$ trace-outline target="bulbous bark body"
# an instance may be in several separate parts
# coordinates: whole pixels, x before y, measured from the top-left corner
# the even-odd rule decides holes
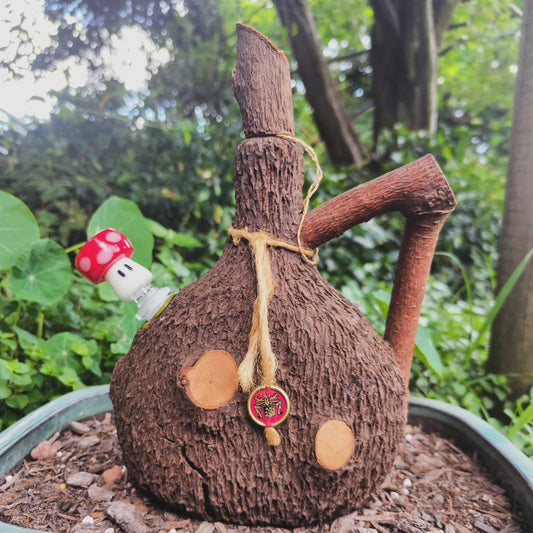
[[[239,391],[227,405],[213,411],[194,406],[180,386],[177,377],[182,367],[193,366],[207,350],[227,350],[239,364],[246,354],[256,288],[255,274],[247,242],[235,246],[230,240],[222,257],[208,274],[179,293],[160,317],[138,333],[129,354],[118,363],[113,376],[111,393],[116,415],[118,432],[128,470],[139,485],[181,511],[208,518],[244,523],[295,526],[330,519],[351,511],[363,503],[391,468],[403,429],[403,386],[393,349],[371,327],[355,306],[334,290],[314,268],[293,252],[277,248],[270,251],[276,291],[268,311],[272,346],[279,362],[278,384],[290,394],[291,414],[279,428],[283,443],[278,447],[267,446],[262,431],[247,415],[247,395]],[[257,175],[272,163],[272,154],[280,171],[292,170],[295,155],[301,184],[301,149],[286,140],[265,138],[245,141],[239,150],[238,161],[251,176],[247,187],[257,187]],[[335,472],[321,468],[315,456],[314,443],[319,426],[328,419],[344,420],[356,438],[355,449],[347,466]],[[260,218],[255,214],[258,206],[247,191],[241,193],[251,201],[236,214],[236,227],[239,221],[252,229],[266,229],[282,238],[295,240],[298,216]],[[286,174],[282,187],[262,189],[263,206],[273,204],[281,214],[292,198]],[[255,171],[248,166],[250,158],[256,161]]]
[[[248,395],[238,391],[219,408],[204,408],[193,402],[181,378],[184,369],[194,367],[205,353],[228,353],[239,365],[247,353],[257,282],[249,243],[228,241],[224,253],[209,273],[176,295],[162,314],[137,334],[129,353],[117,363],[111,385],[118,434],[129,475],[137,484],[182,513],[235,523],[295,526],[326,521],[360,507],[389,472],[402,436],[404,423],[404,385],[392,346],[377,334],[355,306],[334,290],[300,254],[278,247],[269,249],[275,290],[267,312],[271,344],[278,361],[277,384],[287,392],[291,402],[290,416],[278,427],[282,444],[268,447],[262,429],[253,422],[247,412]],[[286,115],[279,120],[263,106],[270,105],[283,110],[291,93],[288,66],[278,51],[264,38],[241,26],[239,39],[252,39],[239,54],[235,76],[237,100],[248,108],[242,119],[249,138],[237,148],[235,228],[267,232],[279,239],[295,244],[302,212],[303,150],[293,141],[271,135],[277,131],[292,133],[292,124]],[[334,421],[327,427],[344,428],[354,437],[347,461],[329,470],[318,460],[317,434],[326,421]],[[286,79],[284,96],[262,97],[259,115],[253,114],[253,103],[264,82],[278,92],[277,71]],[[269,65],[265,80],[257,79],[257,65]],[[265,117],[267,131],[262,131],[258,116]]]

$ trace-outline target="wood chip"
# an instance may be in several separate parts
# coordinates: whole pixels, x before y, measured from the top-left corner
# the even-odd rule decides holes
[[[96,436],[86,436],[88,437],[83,437],[78,440],[77,443],[78,447],[82,449],[87,449],[97,445],[100,443],[100,439]]]
[[[78,435],[83,435],[90,432],[90,428],[88,425],[78,421],[73,421],[68,424],[67,429]]]
[[[108,517],[110,518],[123,529],[125,533],[151,533],[150,529],[143,520],[141,514],[136,510],[134,505],[126,502],[114,502],[109,505],[106,512]]]
[[[108,502],[112,500],[114,496],[113,492],[97,485],[95,483],[89,487],[88,492],[88,496],[93,500],[99,502]]]
[[[90,486],[93,482],[96,476],[87,472],[78,472],[69,476],[65,479],[65,483],[69,486],[76,487],[82,487],[86,488]]]

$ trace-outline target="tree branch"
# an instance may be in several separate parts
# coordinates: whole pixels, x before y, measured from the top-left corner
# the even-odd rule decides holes
[[[433,255],[439,232],[444,221],[457,205],[454,196],[434,157],[429,155],[348,191],[319,206],[307,215],[301,234],[302,243],[311,248],[315,248],[340,235],[352,227],[384,213],[399,211],[406,217],[406,224],[396,270],[393,290],[385,334],[385,338],[392,344],[398,357],[400,367],[407,387],[408,382],[418,322]]]
[[[313,115],[322,140],[325,144],[332,162],[339,165],[359,163],[367,160],[368,154],[366,149],[359,139],[344,108],[340,91],[334,82],[329,72],[322,50],[313,18],[305,0],[273,0],[277,8],[283,25],[287,28],[292,51],[297,61],[299,74],[305,86],[307,99],[313,110]]]

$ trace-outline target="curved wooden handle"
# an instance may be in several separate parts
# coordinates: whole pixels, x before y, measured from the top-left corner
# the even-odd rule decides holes
[[[456,200],[448,183],[433,156],[427,155],[411,163],[339,195],[308,213],[301,234],[302,243],[307,247],[315,248],[340,235],[354,226],[384,213],[399,211],[407,218],[394,279],[394,283],[384,338],[389,341],[395,350],[407,389],[419,318],[434,251],[440,230],[446,218],[456,206]]]

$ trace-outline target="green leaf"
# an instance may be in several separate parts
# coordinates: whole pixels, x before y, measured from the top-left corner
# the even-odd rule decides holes
[[[70,368],[65,368],[63,372],[58,377],[59,381],[65,385],[75,390],[81,389],[85,386],[79,377],[74,369]]]
[[[117,324],[117,332],[119,336],[116,342],[111,345],[111,351],[115,354],[124,354],[128,352],[134,337],[142,322],[135,318],[137,307],[133,302],[123,305],[123,315]]]
[[[440,356],[433,343],[428,330],[423,326],[419,324],[415,341],[414,354],[425,366],[434,372],[437,376],[441,377],[444,367]],[[373,294],[375,300],[383,316],[386,317],[388,312],[391,296],[390,292],[379,290]]]
[[[163,239],[170,244],[173,244],[180,247],[189,248],[196,248],[204,246],[202,242],[190,235],[176,232],[163,226],[154,220],[148,219],[147,220],[150,230],[156,237]]]
[[[51,356],[54,361],[58,361],[61,357],[66,357],[74,351],[74,347],[85,342],[83,338],[70,332],[62,332],[54,335],[45,342],[43,347],[47,355]]]
[[[124,234],[132,243],[134,247],[134,252],[133,259],[147,268],[151,266],[154,240],[147,222],[137,205],[133,201],[113,196],[106,200],[94,213],[89,222],[87,230],[88,237],[91,237],[100,231],[107,228],[113,228]]]
[[[419,324],[417,332],[414,354],[425,366],[434,372],[437,376],[441,377],[444,370],[444,367],[440,356],[434,345],[427,329],[423,326]]]
[[[172,238],[171,238],[170,242],[180,247],[189,248],[196,248],[204,246],[199,240],[192,236],[186,234],[173,232]]]
[[[5,400],[6,404],[7,405],[12,408],[22,410],[28,405],[29,401],[27,395],[23,394],[16,394],[11,396]]]
[[[38,353],[41,346],[44,341],[31,333],[17,326],[14,326],[13,329],[17,335],[18,340],[21,347],[24,351],[31,356],[33,356]]]
[[[377,305],[380,311],[384,318],[386,318],[388,312],[390,301],[391,296],[391,292],[389,292],[382,290],[378,290],[373,293],[374,298]]]
[[[519,417],[510,427],[507,433],[507,437],[510,439],[519,431],[527,425],[533,422],[533,404],[532,402]]]
[[[70,262],[63,248],[48,238],[35,242],[31,249],[24,252],[11,272],[11,282],[13,293],[18,298],[40,303],[44,305],[51,305],[61,300],[69,289],[72,277],[72,271]]]
[[[12,379],[15,374],[13,372],[10,368],[9,365],[8,361],[1,359],[0,360],[0,383],[6,383]]]
[[[6,385],[4,384],[0,384],[0,400],[3,400],[9,397],[12,393],[11,389]]]
[[[90,356],[94,355],[97,350],[97,343],[92,339],[90,340],[84,340],[81,342],[73,342],[72,346],[72,350],[77,354],[83,357]]]
[[[32,380],[31,376],[27,375],[19,375],[14,377],[12,381],[14,385],[24,387],[31,385],[32,381]]]
[[[27,364],[19,361],[15,359],[16,360],[13,360],[8,363],[8,367],[15,373],[20,375],[23,374],[27,374],[32,372],[32,368]]]
[[[511,275],[500,291],[495,300],[494,304],[485,317],[484,321],[475,338],[470,345],[466,353],[465,358],[468,361],[472,355],[475,349],[481,341],[483,335],[491,325],[510,293],[513,289],[529,262],[533,257],[533,248],[526,255]]]
[[[39,228],[34,216],[28,207],[21,201],[15,197],[3,191],[0,191],[0,270],[11,268],[16,262],[19,256],[35,242],[39,239]]]

